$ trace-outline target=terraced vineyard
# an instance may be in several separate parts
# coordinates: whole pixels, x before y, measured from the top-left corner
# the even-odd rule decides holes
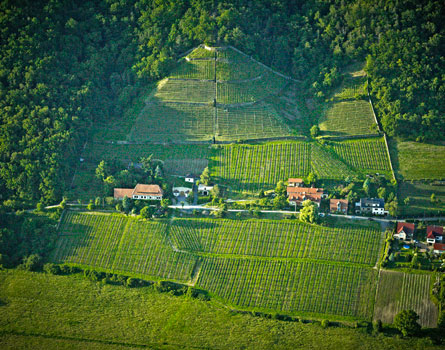
[[[381,231],[376,229],[349,226],[332,228],[310,225],[292,221],[252,220],[213,220],[175,219],[170,229],[171,240],[178,249],[222,255],[229,255],[319,260],[348,262],[373,266],[378,258],[383,238]]]
[[[154,97],[164,102],[174,102],[197,103],[212,103],[215,97],[215,87],[213,82],[205,81],[188,80],[186,81],[182,80],[168,79],[157,86],[158,88],[154,95]]]
[[[423,326],[432,328],[437,326],[437,319],[438,315],[437,308],[430,299],[431,275],[427,274],[412,274],[390,271],[381,271],[380,276],[374,316],[375,321],[379,319],[387,323],[392,323],[395,315],[402,310],[411,309],[415,311],[420,316],[419,323]]]
[[[169,77],[179,79],[204,79],[213,80],[215,76],[215,65],[213,60],[198,60],[186,61],[184,60],[174,71],[170,73]]]
[[[214,257],[204,259],[202,271],[197,282],[198,286],[206,289],[222,298],[225,302],[247,308],[265,309],[291,314],[297,309],[299,313],[316,314],[323,314],[368,319],[372,316],[373,305],[370,301],[374,295],[376,273],[373,269],[351,266],[333,265],[311,262],[296,262],[243,259],[229,259]]]
[[[387,174],[390,178],[389,161],[382,139],[365,139],[353,141],[331,142],[327,148],[316,143],[300,142],[279,142],[264,144],[221,146],[214,150],[210,163],[212,175],[220,182],[229,186],[232,190],[240,192],[256,192],[261,189],[269,189],[274,188],[277,182],[295,176],[304,177],[311,171],[315,173],[322,179],[343,179],[348,176],[378,172]]]
[[[327,136],[345,136],[360,135],[377,134],[377,126],[374,119],[372,109],[370,104],[368,101],[359,100],[353,101],[335,102],[326,112],[325,116],[320,121],[319,125],[322,135]]]
[[[121,273],[135,275],[145,278],[164,278],[187,282],[190,278],[196,260],[195,256],[189,253],[176,252],[172,250],[165,235],[167,222],[142,222],[120,215],[77,213],[68,211],[64,217],[60,229],[60,235],[55,249],[52,256],[52,261],[59,263],[63,262],[72,264],[97,268],[110,272]]]

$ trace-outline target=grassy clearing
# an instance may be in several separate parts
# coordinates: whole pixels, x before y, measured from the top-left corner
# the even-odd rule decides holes
[[[202,287],[217,295],[227,302],[247,308],[257,308],[287,313],[293,313],[297,310],[301,313],[337,315],[368,319],[372,317],[373,304],[369,302],[374,294],[376,272],[370,268],[334,265],[328,265],[320,263],[307,262],[265,261],[239,259],[205,258],[203,266],[203,270],[200,275],[197,284]]]
[[[319,124],[322,136],[347,136],[358,135],[377,134],[377,126],[374,119],[370,103],[368,101],[360,100],[355,101],[335,102],[330,106],[320,121]]]
[[[124,348],[118,344],[125,343],[125,349],[146,347],[153,349],[194,349],[198,348],[215,349],[253,349],[258,350],[308,348],[316,350],[334,349],[359,350],[380,349],[384,350],[421,349],[429,350],[440,349],[424,339],[416,338],[374,337],[358,329],[339,327],[322,328],[316,325],[297,322],[287,322],[232,313],[212,301],[206,302],[158,293],[150,288],[130,289],[118,286],[100,284],[75,276],[56,276],[39,273],[30,273],[19,271],[0,271],[0,299],[8,302],[1,307],[0,328],[0,348],[5,349],[102,349],[111,350]],[[16,333],[26,333],[34,336],[14,335]]]
[[[187,55],[187,57],[194,59],[203,59],[207,58],[211,59],[215,57],[215,52],[213,51],[207,50],[202,47],[197,47],[197,48]]]
[[[291,132],[289,128],[285,123],[281,121],[279,116],[274,109],[264,104],[255,104],[257,105],[234,108],[217,108],[216,133],[217,140],[228,140],[249,139],[268,138],[272,137],[289,136]]]
[[[397,141],[392,146],[392,154],[395,161],[397,177],[404,180],[442,179],[445,179],[445,145],[436,145],[416,142],[404,141]]]
[[[402,181],[404,182],[399,182],[399,190],[398,192],[400,200],[400,207],[402,215],[422,215],[427,213],[437,214],[438,212],[445,213],[445,186],[435,186],[428,183]],[[438,201],[437,203],[431,203],[431,196],[434,192]],[[409,202],[407,206],[405,203],[406,198],[409,198]]]
[[[190,279],[192,270],[195,263],[195,257],[190,254],[173,251],[166,236],[166,222],[145,222],[119,215],[96,214],[67,212],[63,219],[60,229],[60,236],[52,256],[52,261],[59,263],[63,262],[83,266],[88,266],[111,272],[136,275],[145,278],[161,278],[172,279],[185,282]]]
[[[171,239],[177,248],[187,250],[215,254],[264,257],[275,257],[291,259],[306,259],[347,262],[374,266],[378,258],[381,247],[383,236],[380,230],[368,228],[360,228],[344,225],[340,227],[325,227],[300,223],[295,221],[269,220],[211,220],[175,219],[170,229]]]
[[[418,313],[420,317],[419,323],[425,327],[436,327],[438,314],[437,308],[430,299],[430,291],[432,275],[426,274],[412,274],[389,271],[381,271],[378,288],[377,299],[375,307],[374,316],[375,320],[380,319],[386,323],[392,323],[395,315],[399,312],[406,309],[412,309]]]

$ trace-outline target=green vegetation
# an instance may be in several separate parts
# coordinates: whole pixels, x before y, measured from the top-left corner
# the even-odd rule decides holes
[[[429,215],[433,214],[434,215],[445,212],[445,186],[433,185],[430,183],[403,181],[399,185],[400,210],[403,215]],[[431,201],[431,195],[435,193],[436,200],[433,204]]]
[[[266,71],[264,67],[252,61],[247,57],[239,53],[232,49],[219,49],[217,53],[217,64],[216,68],[217,74],[217,80],[224,81],[234,81],[252,79],[262,76]]]
[[[366,268],[344,265],[331,265],[313,262],[295,262],[216,258],[205,258],[202,270],[198,280],[197,285],[219,296],[225,301],[245,308],[275,311],[291,314],[298,310],[298,314],[320,315],[324,314],[356,318],[368,319],[372,317],[373,305],[371,301],[374,294],[376,271]]]
[[[178,249],[220,255],[230,255],[285,258],[290,259],[301,259],[337,261],[374,266],[379,256],[382,240],[382,233],[376,229],[352,226],[344,224],[339,227],[326,227],[301,223],[297,221],[269,220],[213,220],[191,219],[175,219],[170,228],[171,240]]]
[[[437,308],[430,299],[431,279],[433,275],[427,274],[415,274],[381,270],[380,275],[378,289],[374,313],[374,320],[380,319],[385,323],[392,323],[396,314],[403,310],[413,309],[420,317],[419,323],[425,327],[436,327],[438,314]]]
[[[401,141],[397,141],[392,151],[397,161],[397,176],[404,180],[445,179],[445,146],[415,142]]]
[[[371,336],[361,329],[341,327],[329,327],[324,329],[318,325],[299,322],[288,322],[233,313],[216,303],[199,301],[185,296],[178,297],[165,293],[160,293],[151,288],[127,288],[90,281],[77,275],[63,276],[17,271],[0,271],[0,300],[7,301],[1,307],[2,315],[0,319],[0,347],[7,349],[73,349],[116,350],[146,347],[166,350],[182,348],[255,349],[295,349],[296,343],[314,349],[341,348],[346,350],[377,349],[387,350],[418,349],[432,350],[441,348],[430,344],[430,340],[418,338],[402,339],[390,336]]]
[[[190,278],[195,262],[195,257],[186,252],[176,252],[172,249],[166,236],[166,223],[158,221],[154,222],[140,221],[120,215],[96,214],[67,212],[63,219],[60,229],[60,235],[51,260],[55,262],[63,262],[82,266],[86,266],[109,272],[127,274],[155,279],[159,278],[170,279],[187,282]]]
[[[214,61],[209,60],[204,62],[204,60],[200,61],[195,60],[189,61],[184,60],[169,74],[169,78],[182,79],[202,79],[213,80],[215,75],[215,68]]]
[[[360,100],[352,101],[336,102],[331,105],[319,122],[319,126],[321,131],[321,135],[326,136],[347,136],[360,135],[377,134],[377,126],[375,122],[370,103],[368,101]]]

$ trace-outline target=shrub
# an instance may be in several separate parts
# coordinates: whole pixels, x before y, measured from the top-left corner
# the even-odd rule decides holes
[[[325,328],[329,327],[329,320],[328,320],[325,319],[321,321],[321,324],[322,328]]]
[[[45,265],[44,263],[43,269],[45,272],[50,274],[57,275],[61,273],[61,270],[59,266],[55,264],[51,263],[46,263]]]
[[[396,315],[394,319],[394,326],[401,332],[403,336],[412,336],[418,333],[421,328],[417,321],[419,317],[415,311],[411,310],[403,310]]]
[[[22,265],[20,266],[23,270],[28,271],[39,271],[42,265],[41,257],[40,256],[36,254],[33,254],[25,258],[24,259]]]

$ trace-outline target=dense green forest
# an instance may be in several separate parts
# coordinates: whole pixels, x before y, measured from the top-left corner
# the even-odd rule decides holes
[[[371,93],[374,97],[383,128],[389,135],[421,140],[445,139],[444,103],[445,98],[444,31],[441,21],[444,16],[444,6],[442,1],[376,1],[268,0],[262,1],[230,0],[153,0],[29,1],[5,0],[0,3],[0,192],[5,207],[18,207],[27,201],[49,203],[60,200],[81,148],[95,122],[103,122],[123,117],[125,111],[146,84],[166,75],[174,65],[180,54],[199,44],[220,45],[231,44],[267,64],[302,81],[308,95],[322,100],[339,81],[341,68],[355,60],[366,60]]]

